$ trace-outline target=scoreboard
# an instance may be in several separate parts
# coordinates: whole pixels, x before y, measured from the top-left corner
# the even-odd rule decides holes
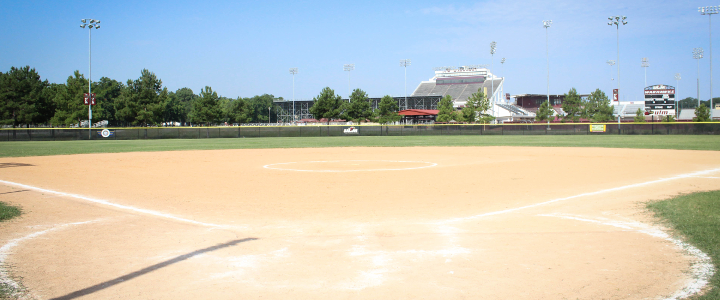
[[[655,115],[675,115],[676,102],[675,99],[675,89],[673,86],[665,85],[652,85],[654,86],[649,86],[644,89],[645,107],[650,109]]]

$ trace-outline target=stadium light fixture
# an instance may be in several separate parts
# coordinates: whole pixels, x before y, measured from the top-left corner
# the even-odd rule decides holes
[[[648,66],[649,68],[649,62],[648,58],[644,57],[643,59],[642,57],[641,67],[643,67],[645,71],[645,87],[647,87],[647,71],[646,73]]]
[[[710,109],[713,110],[713,99],[712,94],[713,96],[712,87],[713,82],[712,69],[712,48],[711,19],[711,15],[720,13],[720,6],[708,6],[704,7],[699,7],[699,12],[703,15],[709,15],[709,38],[710,44],[709,48],[710,76]],[[699,96],[698,99],[699,101]]]
[[[676,116],[676,120],[678,116],[679,118],[679,114],[680,112],[678,106],[678,101],[679,97],[678,94],[679,84],[679,80],[681,80],[681,75],[680,73],[676,73],[674,77],[676,81],[675,94],[675,100]]]
[[[694,48],[693,51],[693,58],[697,60],[697,92],[698,108],[700,105],[699,86],[699,60],[703,58],[704,50],[701,48]]]
[[[546,32],[546,53],[547,73],[547,99],[548,107],[552,107],[549,100],[549,56],[548,35],[548,29],[552,24],[552,20],[544,20],[543,23],[543,27],[545,28]],[[548,130],[549,128],[549,124],[550,122],[548,117],[548,119]]]
[[[616,62],[617,64],[617,68],[618,76],[617,74],[618,81],[617,79],[618,93],[618,102],[620,99],[620,95],[619,97],[620,89],[620,82],[619,59],[619,25],[625,25],[629,22],[625,21],[628,18],[625,16],[612,16],[607,18],[609,19],[608,25],[612,26],[613,25],[617,26],[616,27],[617,35],[616,40],[617,38],[617,58]]]
[[[348,84],[349,90],[348,99],[349,101],[351,93],[350,82],[350,72],[355,68],[354,64],[344,64],[344,68],[343,66],[344,71],[348,71]]]
[[[89,97],[92,97],[91,88],[91,69],[92,71],[91,64],[91,34],[93,28],[98,29],[101,27],[98,25],[101,22],[99,20],[89,19],[81,19],[82,24],[79,26],[82,28],[88,27],[89,31],[89,64],[88,87],[88,93]],[[91,132],[92,122],[92,105],[88,105],[88,139],[92,138]]]
[[[400,66],[404,67],[405,71],[405,96],[404,94],[405,100],[405,104],[407,107],[407,71],[407,67],[411,65],[411,60],[409,59],[402,59],[404,60],[400,60]]]
[[[299,73],[298,72],[298,68],[290,68],[289,71],[293,76],[293,123],[297,122],[296,121],[295,98],[295,85],[294,80],[295,74]]]

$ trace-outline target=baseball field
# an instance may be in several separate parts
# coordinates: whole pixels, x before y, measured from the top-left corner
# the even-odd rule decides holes
[[[284,138],[130,141],[0,142],[0,201],[23,209],[22,216],[0,223],[0,280],[13,297],[48,299],[678,299],[704,292],[715,269],[709,255],[673,233],[647,211],[646,202],[699,191],[720,190],[720,141],[714,136],[569,136],[501,137],[466,136],[458,137],[382,137]]]

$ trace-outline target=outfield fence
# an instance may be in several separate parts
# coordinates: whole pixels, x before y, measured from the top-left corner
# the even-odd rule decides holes
[[[720,122],[699,123],[643,123],[567,124],[499,124],[485,125],[471,124],[395,125],[319,125],[297,126],[235,126],[213,127],[151,127],[129,128],[93,128],[89,130],[85,128],[10,128],[0,129],[0,141],[28,141],[108,139],[124,140],[139,139],[182,139],[227,138],[280,137],[362,136],[467,135],[629,135],[671,134],[692,135],[720,135]]]

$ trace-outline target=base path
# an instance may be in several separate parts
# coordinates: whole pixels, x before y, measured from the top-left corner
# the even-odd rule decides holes
[[[714,151],[697,151],[576,148],[476,147],[418,147],[410,148],[345,148],[226,150],[74,155],[0,159],[0,201],[23,207],[24,215],[0,226],[0,280],[21,286],[26,295],[40,299],[439,299],[674,299],[699,291],[709,273],[708,261],[666,234],[644,207],[644,202],[691,192],[720,189],[720,164]]]

